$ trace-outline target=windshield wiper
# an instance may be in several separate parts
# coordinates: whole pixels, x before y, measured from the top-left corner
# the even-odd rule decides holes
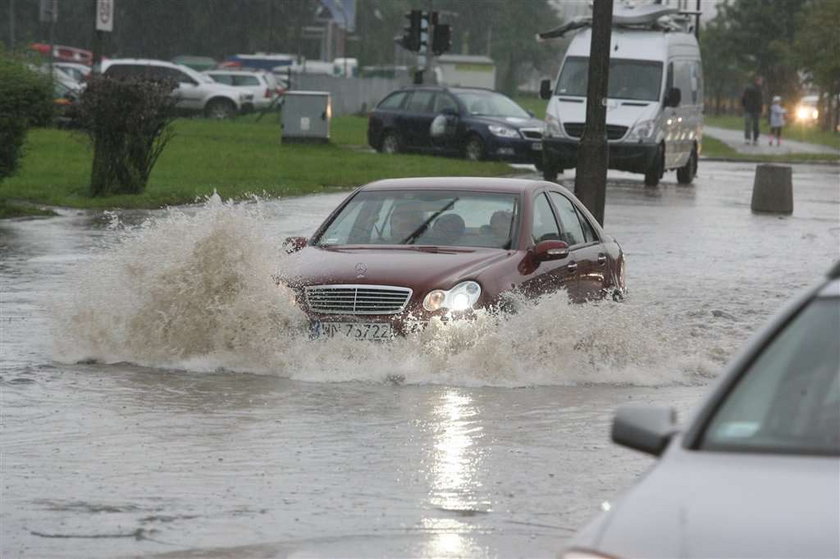
[[[455,197],[443,207],[435,212],[428,218],[413,232],[399,244],[412,244],[421,235],[425,232],[431,222],[444,212],[451,208],[459,199],[459,197]]]

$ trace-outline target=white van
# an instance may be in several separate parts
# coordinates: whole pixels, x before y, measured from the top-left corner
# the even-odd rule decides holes
[[[675,29],[654,29],[656,17],[647,25],[621,26],[616,24],[622,20],[617,11],[614,15],[610,52],[610,68],[606,120],[609,151],[609,168],[644,174],[646,185],[657,185],[665,171],[676,169],[679,183],[690,183],[696,174],[703,129],[703,93],[702,70],[699,46],[692,33]],[[555,180],[558,172],[577,166],[577,154],[586,119],[586,100],[591,29],[586,29],[572,38],[553,89],[548,79],[542,82],[541,97],[549,100],[546,113],[543,143],[543,175],[546,180]]]

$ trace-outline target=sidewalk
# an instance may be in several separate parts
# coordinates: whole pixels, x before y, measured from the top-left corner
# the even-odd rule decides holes
[[[840,155],[840,150],[827,146],[790,140],[786,140],[783,133],[781,146],[769,145],[769,135],[763,134],[759,137],[758,145],[745,144],[743,131],[716,127],[704,126],[704,135],[720,140],[740,153],[754,155],[784,155],[794,153],[806,153]]]

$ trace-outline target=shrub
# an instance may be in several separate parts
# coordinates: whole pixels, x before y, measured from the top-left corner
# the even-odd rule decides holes
[[[0,52],[0,180],[13,174],[18,168],[27,129],[33,126],[41,126],[49,123],[53,114],[52,87],[48,78],[28,68],[22,63],[5,55]]]
[[[174,100],[171,94],[173,83],[144,80],[119,80],[98,76],[91,76],[79,102],[78,113],[80,124],[92,141],[94,151],[90,190],[92,196],[104,196],[114,194],[134,194],[143,192],[153,167],[171,136],[170,125],[174,118]]]

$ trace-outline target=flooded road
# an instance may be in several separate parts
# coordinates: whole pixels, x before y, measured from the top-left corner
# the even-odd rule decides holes
[[[794,291],[812,282],[840,256],[840,190],[837,166],[794,166],[795,211],[791,217],[753,215],[749,208],[754,165],[705,162],[693,187],[668,182],[647,190],[634,175],[612,174],[607,196],[606,229],[620,240],[627,256],[628,301],[571,306],[561,297],[546,298],[511,317],[482,316],[476,323],[443,326],[391,344],[308,341],[305,320],[270,276],[283,270],[279,244],[286,235],[308,234],[347,193],[232,205],[217,201],[167,212],[108,215],[73,212],[51,219],[0,222],[0,410],[2,422],[0,553],[3,557],[99,557],[153,555],[180,557],[554,556],[572,532],[652,463],[647,457],[609,445],[607,434],[613,408],[629,400],[674,406],[684,414],[706,391],[725,359]]]

